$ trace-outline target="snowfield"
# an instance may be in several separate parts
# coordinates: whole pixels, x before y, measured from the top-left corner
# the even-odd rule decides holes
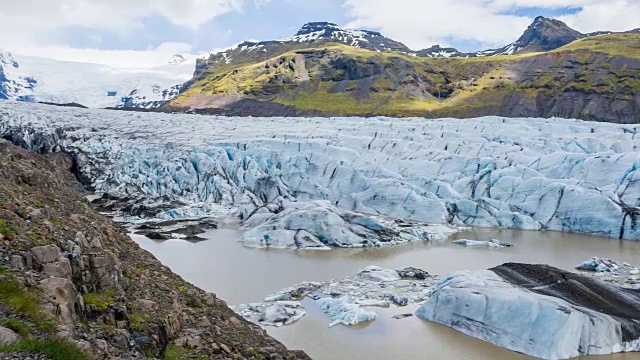
[[[0,98],[32,102],[77,103],[90,108],[125,107],[156,108],[177,96],[182,85],[192,78],[195,67],[195,59],[181,62],[174,56],[167,65],[143,69],[122,69],[96,64],[65,61],[14,54],[0,50]]]
[[[496,117],[463,120],[449,119],[440,120],[373,118],[244,118],[167,114],[155,114],[62,108],[34,104],[0,102],[0,135],[35,151],[64,151],[74,154],[83,177],[89,180],[98,192],[139,201],[149,207],[171,204],[193,207],[188,214],[206,213],[207,207],[192,205],[215,203],[236,208],[238,217],[251,225],[250,238],[244,239],[252,246],[269,246],[271,242],[282,248],[320,248],[324,245],[349,246],[378,246],[398,239],[404,229],[421,224],[449,224],[455,226],[497,227],[576,232],[640,241],[640,145],[639,126],[556,119],[511,119]],[[425,240],[434,234],[418,229],[413,238]],[[161,216],[179,216],[180,212],[168,212]]]

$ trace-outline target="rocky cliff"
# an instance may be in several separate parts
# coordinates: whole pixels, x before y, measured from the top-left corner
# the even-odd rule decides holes
[[[624,123],[639,123],[640,117],[640,34],[610,34],[587,37],[551,51],[513,55],[464,58],[453,57],[423,58],[398,52],[376,52],[343,44],[325,42],[321,45],[291,50],[265,60],[257,58],[246,63],[231,62],[222,66],[203,66],[193,81],[166,109],[220,109],[248,115],[380,115],[402,117],[412,116],[432,118],[445,117],[473,117],[489,115],[516,117],[561,117]]]
[[[176,359],[309,359],[304,353],[289,351],[259,328],[238,317],[222,300],[191,285],[179,277],[131,240],[122,229],[110,220],[96,213],[82,198],[83,189],[72,175],[73,161],[63,155],[55,154],[46,157],[27,152],[0,139],[0,259],[0,358],[95,359],[157,358]]]

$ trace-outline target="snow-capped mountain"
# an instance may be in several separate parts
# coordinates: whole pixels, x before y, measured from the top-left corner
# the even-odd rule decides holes
[[[77,103],[91,108],[122,107],[157,108],[177,96],[183,84],[192,77],[195,66],[195,60],[189,61],[181,55],[174,56],[168,64],[159,67],[143,69],[120,69],[98,64],[63,61],[15,54],[0,50],[0,99],[6,99],[33,102],[68,103]]]
[[[235,47],[219,53],[213,53],[199,65],[205,67],[226,65],[232,63],[241,63],[249,61],[263,60],[296,49],[329,43],[341,43],[354,47],[378,52],[385,51],[397,51],[412,54],[412,50],[402,43],[388,38],[375,31],[346,29],[330,22],[312,22],[304,25],[295,35],[274,40],[264,41],[245,41]]]
[[[468,57],[463,53],[454,48],[444,48],[439,45],[435,45],[429,48],[421,50],[416,52],[415,55],[421,57]]]
[[[181,54],[174,54],[170,59],[168,63],[171,64],[180,64],[185,62],[189,60],[184,56]]]
[[[286,42],[290,42],[309,43],[318,40],[327,40],[340,42],[357,48],[361,48],[374,51],[391,51],[410,52],[409,48],[403,44],[394,40],[385,37],[378,32],[363,30],[344,29],[335,24],[326,22],[312,22],[304,25],[295,36],[280,39],[277,41]]]

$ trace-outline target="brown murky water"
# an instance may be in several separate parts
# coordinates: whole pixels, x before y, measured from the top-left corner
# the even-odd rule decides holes
[[[141,246],[151,252],[174,271],[199,287],[217,294],[231,305],[259,301],[265,296],[283,288],[305,281],[320,281],[351,276],[366,265],[375,265],[395,269],[413,266],[441,275],[457,270],[475,270],[489,268],[507,262],[544,263],[568,269],[593,256],[605,257],[640,265],[640,242],[629,242],[582,235],[551,232],[535,232],[511,230],[475,229],[454,235],[449,241],[411,244],[379,249],[338,249],[330,251],[293,251],[246,249],[236,242],[241,232],[233,228],[224,228],[204,234],[210,240],[196,244],[176,240],[157,242],[138,236],[132,236]],[[466,336],[440,325],[432,324],[414,317],[399,320],[391,319],[395,315],[415,312],[418,306],[385,309],[373,308],[378,314],[378,320],[356,327],[338,326],[328,329],[328,318],[308,299],[308,314],[298,322],[282,328],[266,328],[270,334],[291,348],[305,350],[312,358],[322,360],[356,359],[507,360],[530,359],[530,357],[514,353]],[[495,238],[513,243],[515,247],[502,249],[470,248],[452,244],[450,240],[459,238],[477,239],[481,240]],[[609,360],[639,360],[640,353],[583,358]]]

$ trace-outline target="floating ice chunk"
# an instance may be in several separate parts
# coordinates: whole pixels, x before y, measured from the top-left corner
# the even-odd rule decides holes
[[[380,267],[374,266],[369,266],[357,272],[357,276],[363,279],[371,280],[375,281],[386,282],[397,281],[401,279],[401,278],[397,271],[393,270],[385,269]]]
[[[513,245],[496,239],[492,239],[487,241],[483,241],[464,239],[453,241],[454,245],[455,244],[474,247],[478,246],[499,247],[501,248],[506,247],[512,247]]]
[[[616,262],[611,260],[602,258],[595,257],[591,259],[584,262],[576,267],[577,269],[581,270],[590,271],[594,271],[598,273],[610,272],[618,270],[619,266]]]
[[[543,265],[507,264],[488,271],[455,272],[442,279],[435,287],[434,294],[415,314],[422,319],[442,324],[474,337],[514,351],[545,359],[563,359],[589,355],[601,355],[622,352],[640,351],[640,329],[637,324],[640,319],[640,299],[636,291],[623,289],[585,276],[566,272]]]
[[[305,282],[295,286],[284,289],[275,294],[267,296],[264,300],[268,302],[275,301],[286,301],[298,299],[305,297],[314,291],[318,290],[323,284],[319,282]]]
[[[386,300],[366,299],[358,299],[354,301],[355,304],[366,307],[379,307],[388,308],[391,304]]]
[[[377,315],[375,312],[363,309],[360,305],[348,302],[346,299],[342,298],[336,299],[328,297],[319,299],[316,302],[325,312],[329,317],[331,321],[329,328],[339,324],[343,324],[349,326],[358,324],[362,322],[371,321],[376,319]]]
[[[262,303],[243,305],[238,306],[237,312],[246,319],[254,323],[258,323],[263,325],[274,326],[278,327],[292,323],[302,318],[306,313],[306,311],[299,301],[279,301],[272,303]]]

